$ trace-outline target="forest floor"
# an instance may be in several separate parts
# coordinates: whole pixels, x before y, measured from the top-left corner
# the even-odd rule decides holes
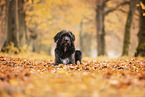
[[[54,58],[52,57],[45,56],[33,54],[13,55],[9,55],[0,53],[0,97],[145,97],[145,58],[139,57],[138,58],[132,57],[123,57],[114,59],[101,57],[95,58],[83,58],[82,65],[78,64],[79,65],[62,65],[54,66]]]

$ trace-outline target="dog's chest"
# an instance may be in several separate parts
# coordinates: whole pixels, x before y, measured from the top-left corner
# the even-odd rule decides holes
[[[61,60],[63,64],[68,64],[69,62],[69,58],[64,58],[66,59],[59,59]]]

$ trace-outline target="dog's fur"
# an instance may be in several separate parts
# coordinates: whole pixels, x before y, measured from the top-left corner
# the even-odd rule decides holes
[[[55,43],[56,41],[55,56],[55,65],[62,64],[77,64],[77,61],[80,61],[81,64],[82,54],[80,50],[75,50],[75,48],[74,44],[75,38],[74,34],[70,31],[66,30],[63,30],[61,31],[55,35],[54,40]]]

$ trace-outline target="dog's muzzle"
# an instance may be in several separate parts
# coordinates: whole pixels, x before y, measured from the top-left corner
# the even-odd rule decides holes
[[[66,36],[66,37],[63,38],[62,43],[63,45],[64,43],[64,46],[70,45],[70,38]]]

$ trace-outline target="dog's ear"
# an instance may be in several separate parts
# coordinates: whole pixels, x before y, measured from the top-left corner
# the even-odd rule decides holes
[[[70,32],[72,40],[75,41],[75,35],[71,32]]]
[[[54,39],[54,43],[55,42],[59,39],[62,32],[63,31],[59,32],[55,35],[53,39]]]

